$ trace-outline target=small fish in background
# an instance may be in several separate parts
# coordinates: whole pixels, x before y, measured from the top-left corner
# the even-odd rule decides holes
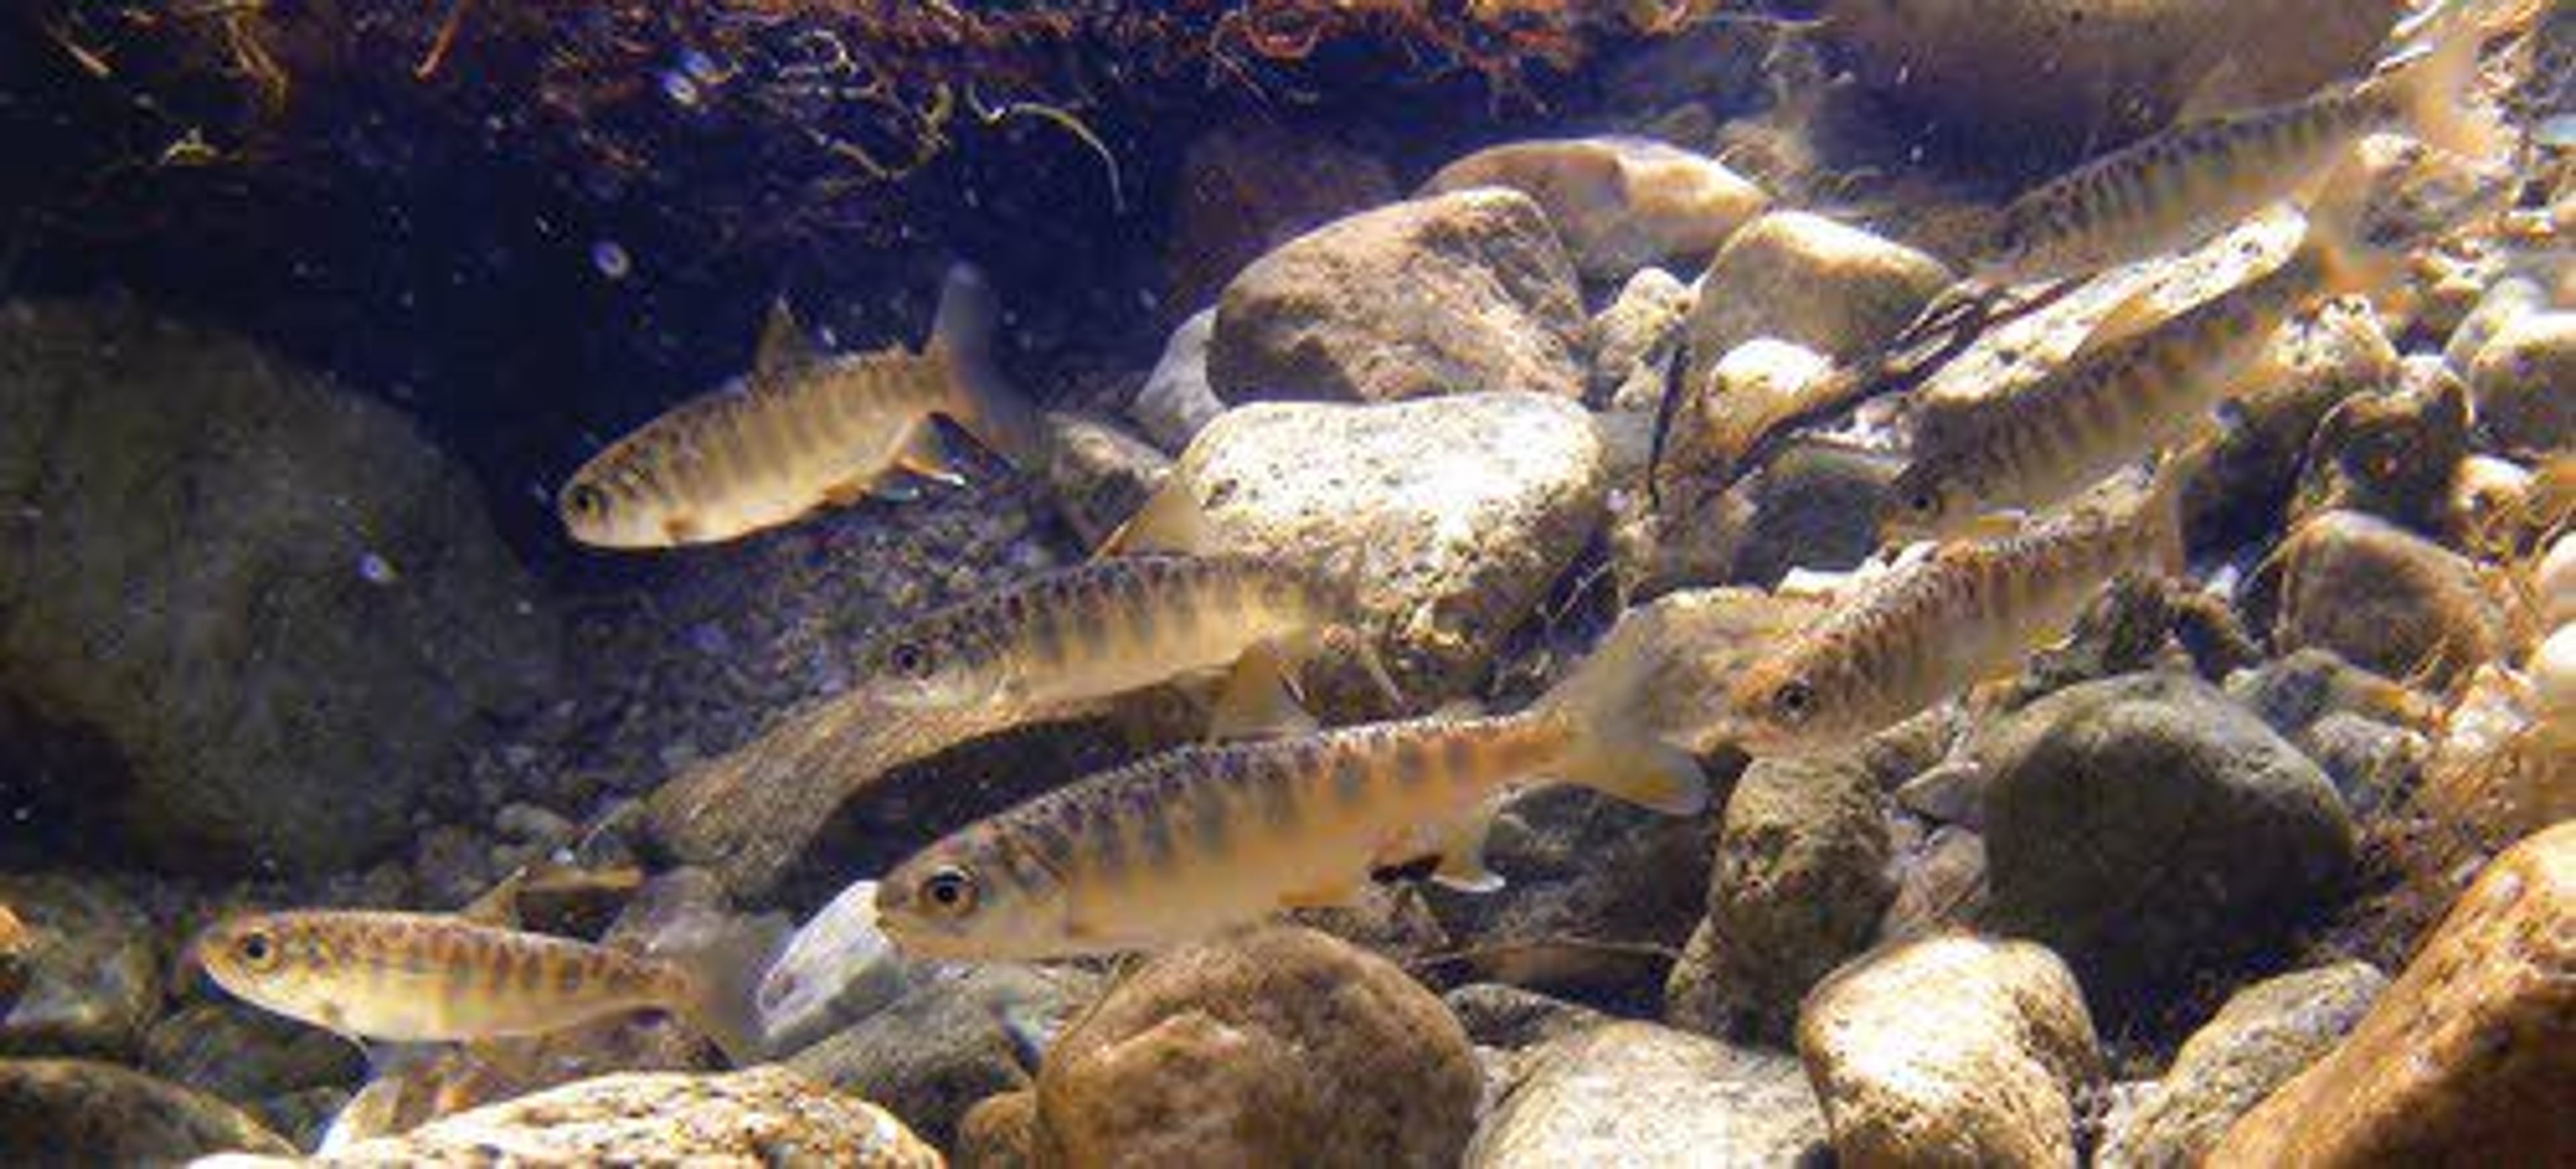
[[[1284,908],[1348,904],[1378,870],[1438,853],[1437,880],[1467,889],[1489,889],[1500,883],[1482,861],[1483,840],[1500,793],[1545,775],[1672,814],[1695,814],[1707,805],[1707,781],[1690,755],[1657,739],[1643,723],[1644,693],[1655,675],[1652,649],[1633,639],[1596,658],[1527,711],[1503,717],[1439,717],[1369,725],[1270,742],[1184,749],[1078,782],[951,835],[898,866],[879,886],[879,925],[908,955],[969,960],[1024,960],[1148,949],[1256,921]]]
[[[2057,504],[2149,454],[2214,426],[2213,409],[2227,397],[2249,394],[2289,373],[2262,363],[2269,338],[2292,314],[2327,297],[2376,291],[2396,281],[2392,263],[2369,259],[2339,231],[2312,217],[2296,250],[2268,272],[2161,320],[2150,306],[2155,289],[2143,289],[2109,312],[2062,365],[2029,385],[1979,398],[1953,409],[1928,407],[1917,430],[1914,457],[1893,483],[1884,527],[1896,536],[1946,538],[1971,534],[1988,514],[2008,509],[2038,510]]]
[[[1214,671],[1231,672],[1215,716],[1220,737],[1313,728],[1292,697],[1294,675],[1335,630],[1355,630],[1359,617],[1350,589],[1324,573],[1268,557],[1142,555],[1099,560],[1042,576],[930,613],[876,638],[859,657],[870,690],[881,702],[911,708],[996,704],[1020,711],[1100,698]]]
[[[847,887],[792,935],[759,981],[754,1000],[769,1051],[793,1053],[891,1002],[912,985],[912,970],[877,926],[877,882],[863,879]]]
[[[2131,571],[2178,575],[2185,570],[2179,504],[2183,487],[2207,460],[2208,444],[2169,457],[2145,489],[2126,502],[2094,498],[2009,536],[1943,544],[1869,579],[1816,623],[1755,663],[1729,688],[1728,705],[1737,744],[1755,756],[1802,754],[1841,749],[2014,668],[2024,653],[2063,636],[2090,597],[2109,579]]]
[[[1028,466],[1037,445],[1030,406],[1003,381],[990,353],[998,314],[988,285],[975,269],[960,264],[947,277],[930,339],[919,354],[897,347],[867,354],[833,355],[818,351],[782,302],[774,307],[744,389],[718,391],[683,403],[602,451],[573,475],[558,496],[558,511],[572,539],[598,548],[643,549],[723,542],[795,521],[812,511],[892,490],[901,473],[953,482],[960,481],[941,446],[936,418],[954,420],[983,445],[1017,465]]]
[[[2392,34],[2402,47],[2385,57],[2370,77],[2294,101],[2185,122],[2103,156],[2018,196],[1999,213],[1973,273],[1987,285],[2012,285],[2076,277],[2196,245],[2275,202],[2321,186],[2363,136],[2398,125],[2442,150],[2482,162],[2502,152],[2508,132],[2470,100],[2483,40],[2536,15],[2535,0],[2511,0],[2503,13],[2485,16],[2493,1],[2441,0]]]
[[[469,1042],[541,1034],[614,1015],[651,1009],[677,1015],[739,1061],[762,1051],[749,1006],[748,969],[769,954],[774,937],[759,931],[687,939],[658,956],[480,924],[457,915],[351,910],[310,910],[241,915],[210,928],[193,945],[190,956],[220,987],[253,1005],[363,1041],[394,1043]]]

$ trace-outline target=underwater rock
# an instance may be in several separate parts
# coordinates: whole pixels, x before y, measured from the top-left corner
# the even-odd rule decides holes
[[[2550,289],[2539,279],[2527,273],[2507,272],[2488,285],[2478,299],[2444,341],[2442,352],[2444,364],[2462,377],[2470,376],[2481,353],[2504,329],[2526,317],[2550,310]]]
[[[1463,1163],[1473,1169],[1597,1165],[1775,1166],[1796,1164],[1823,1151],[1825,1120],[1797,1060],[1784,1054],[1738,1047],[1647,1023],[1621,1021],[1555,1038],[1524,1054],[1527,1071],[1483,1122]]]
[[[1944,930],[1967,929],[1985,913],[1988,859],[1983,838],[1976,831],[1944,824],[1912,847],[1900,849],[1896,870],[1896,892],[1878,926],[1878,939],[1884,943],[1898,942]]]
[[[2293,372],[2234,398],[2234,424],[2220,430],[2219,444],[2206,469],[2186,487],[2183,507],[2195,546],[2214,540],[2275,538],[2283,525],[2283,507],[2291,498],[2316,429],[2338,403],[2361,394],[2388,392],[2399,385],[2401,364],[2381,320],[2366,301],[2342,297],[2312,315],[2295,316],[2272,338],[2265,360]]]
[[[2199,1163],[2239,1117],[2345,1037],[2387,985],[2387,977],[2365,962],[2345,961],[2333,965],[2277,976],[2236,991],[2216,1015],[2185,1042],[2162,1080],[2149,1087],[2140,1101],[2107,1128],[2095,1162],[2102,1169],[2184,1169]]]
[[[1647,265],[1670,261],[1693,266],[1715,253],[1731,234],[1763,209],[1768,201],[1761,188],[1710,158],[1666,143],[1642,138],[1606,136],[1513,142],[1484,148],[1443,166],[1421,188],[1424,196],[1492,186],[1517,190],[1536,200],[1556,229],[1581,277],[1600,282],[1621,281]]]
[[[1748,482],[1752,511],[1728,569],[1728,582],[1774,587],[1794,569],[1836,573],[1860,566],[1879,546],[1879,522],[1897,469],[1890,460],[1831,444],[1802,442],[1789,443]]]
[[[2576,1113],[2565,1107],[2567,1084],[2576,1083],[2576,881],[2576,824],[2563,823],[2516,844],[2488,867],[2346,1038],[2231,1127],[2207,1163],[2213,1166],[2479,1163],[2564,1164],[2576,1158]]]
[[[1730,1039],[1786,1044],[1794,1027],[1800,1000],[1817,981],[1869,945],[1894,892],[1888,872],[1891,846],[1877,781],[1862,767],[1848,760],[1757,759],[1738,781],[1728,799],[1707,889],[1707,919],[1667,983],[1665,1019],[1677,1026]]]
[[[317,1086],[352,1088],[366,1077],[366,1058],[359,1046],[338,1035],[269,1012],[234,1003],[208,1003],[189,1007],[159,1020],[144,1033],[140,1067],[167,1080],[229,1100],[247,1104]]]
[[[1126,408],[1127,415],[1165,452],[1178,453],[1227,407],[1208,383],[1207,352],[1215,321],[1215,310],[1211,308],[1192,315],[1172,331],[1155,366]]]
[[[852,883],[796,930],[761,977],[754,1002],[770,1052],[777,1055],[801,1050],[835,1029],[875,1013],[915,984],[915,970],[878,927],[875,908],[878,884],[870,879]]]
[[[528,708],[556,677],[558,631],[552,612],[491,529],[478,488],[389,407],[330,387],[236,339],[112,307],[21,303],[0,311],[0,493],[11,513],[0,557],[0,687],[51,722],[109,745],[126,774],[81,776],[81,790],[32,798],[108,816],[134,837],[147,864],[236,872],[268,864],[309,872],[341,867],[400,840],[416,796],[456,776],[486,721]]]
[[[491,1164],[496,1150],[507,1150],[510,1160],[567,1164],[709,1162],[756,1164],[790,1161],[871,1169],[935,1169],[945,1161],[885,1108],[825,1086],[788,1068],[766,1065],[724,1074],[649,1072],[605,1075],[441,1118],[401,1135],[362,1141],[306,1162],[326,1166],[396,1165],[467,1166]]]
[[[1386,162],[1323,135],[1282,126],[1272,117],[1260,116],[1214,128],[1190,142],[1183,152],[1166,253],[1169,284],[1164,306],[1174,318],[1204,310],[1242,269],[1273,248],[1336,218],[1398,199],[1400,191]]]
[[[2355,664],[2393,678],[2417,680],[2441,688],[2474,664],[2496,658],[2506,642],[2507,615],[2483,583],[2475,563],[2430,541],[2369,514],[2337,510],[2311,516],[2290,533],[2277,553],[2281,567],[2280,597],[2273,629],[2274,642],[2287,651],[2311,646],[2331,650]]]
[[[1512,1052],[1540,1045],[1610,1023],[1610,1017],[1594,1009],[1517,986],[1492,982],[1475,982],[1452,989],[1441,996],[1444,1003],[1458,1019],[1473,1044]]]
[[[1704,376],[1686,382],[1674,418],[1665,459],[1672,473],[1728,474],[1759,440],[1803,411],[1833,387],[1834,359],[1805,346],[1765,335],[1734,346],[1715,359]]]
[[[1722,356],[1758,337],[1774,337],[1848,362],[1866,357],[1897,334],[1952,279],[1949,270],[1931,256],[1855,227],[1800,210],[1765,213],[1731,237],[1700,281],[1698,297],[1687,324],[1690,384],[1699,384]]]
[[[1360,606],[1399,686],[1420,704],[1464,692],[1597,530],[1602,518],[1605,460],[1590,417],[1573,402],[1530,394],[1475,393],[1411,402],[1358,406],[1305,403],[1261,403],[1229,411],[1191,443],[1165,490],[1186,490],[1204,508],[1211,545],[1198,551],[1261,553],[1336,565],[1357,582]],[[1362,672],[1348,664],[1323,681],[1322,702],[1358,703],[1370,693]]]
[[[1477,391],[1519,391],[1579,399],[1585,381],[1579,358],[1586,323],[1572,265],[1538,205],[1516,191],[1481,188],[1387,206],[1342,219],[1281,246],[1252,264],[1228,286],[1219,303],[1207,359],[1211,385],[1228,402],[1281,398],[1387,401]]]
[[[1832,976],[1809,997],[1798,1026],[1797,1049],[1821,1100],[1838,1162],[1850,1165],[1984,1164],[2076,1165],[2074,1100],[2099,1079],[2101,1062],[2082,994],[2064,963],[2039,944],[1941,934],[1877,951]]]
[[[0,875],[0,904],[7,904],[28,938],[21,959],[23,985],[17,998],[0,1015],[0,1054],[84,1054],[118,1057],[130,1052],[137,1037],[159,1007],[162,990],[162,970],[149,920],[123,895],[100,881],[53,875]]]
[[[1312,931],[1288,927],[1261,929],[1176,949],[1148,962],[1059,1039],[1038,1077],[1037,1151],[1041,1163],[1455,1165],[1473,1130],[1482,1074],[1461,1027],[1434,995],[1384,960]]]
[[[242,1110],[215,1097],[113,1064],[80,1059],[0,1059],[0,1163],[84,1165],[178,1164],[226,1150],[290,1156],[295,1149]]]
[[[2415,790],[2422,777],[2432,746],[2422,733],[2339,710],[2319,718],[2295,736],[2292,741],[2323,769],[2356,819],[2365,822]]]
[[[1900,107],[1927,115],[1948,130],[2028,160],[2115,144],[2169,122],[2209,79],[2224,85],[2209,97],[2216,107],[2293,99],[2338,78],[2361,74],[2402,7],[2401,0],[2290,0],[2251,7],[2228,0],[1829,0],[1822,10],[1824,35],[1856,62],[1861,81]]]
[[[2478,431],[2486,444],[2504,451],[2542,455],[2576,446],[2576,312],[2531,313],[2506,325],[2479,351],[2469,373]]]
[[[2280,732],[2295,739],[2316,722],[2332,714],[2346,714],[2413,729],[2427,729],[2440,718],[2439,706],[2396,682],[2355,665],[2329,650],[2311,648],[2292,651],[2230,675],[2224,684],[2227,694]]]
[[[1486,840],[1485,863],[1507,883],[1492,893],[1469,893],[1429,885],[1422,891],[1474,977],[1606,1000],[1632,995],[1649,999],[1664,977],[1664,954],[1683,943],[1700,912],[1709,852],[1710,816],[1674,817],[1635,807],[1586,789],[1562,785],[1517,793],[1505,804]]]
[[[1096,545],[1145,502],[1168,473],[1171,460],[1157,449],[1105,419],[1064,412],[1048,412],[1043,419],[1048,451],[1045,474],[1060,514],[1087,545]]]
[[[2470,453],[2470,411],[2467,388],[2436,359],[2420,355],[2401,362],[2398,388],[2392,392],[2355,394],[2343,400],[2325,415],[2311,439],[2295,514],[2304,517],[2323,510],[2340,509],[2368,512],[2422,532],[2446,529],[2462,462]]]
[[[1675,358],[1682,323],[1690,310],[1692,296],[1689,287],[1665,269],[1650,267],[1640,269],[1623,284],[1615,299],[1590,321],[1590,375],[1586,402],[1620,411],[1653,411],[1663,391],[1666,364]]]
[[[2355,828],[2327,776],[2269,727],[2207,684],[2189,675],[2136,674],[2068,687],[1983,727],[1967,750],[1989,777],[1985,810],[1991,901],[1984,923],[1990,930],[2043,941],[2075,967],[2096,1009],[2124,1017],[2154,993],[2276,950],[2294,928],[2328,908],[2353,873]]]
[[[1000,965],[953,969],[921,980],[904,995],[838,1033],[785,1059],[786,1065],[838,1088],[884,1104],[937,1144],[948,1145],[969,1109],[990,1095],[1029,1087],[1037,1053],[1095,992],[1096,980],[1083,971]]]

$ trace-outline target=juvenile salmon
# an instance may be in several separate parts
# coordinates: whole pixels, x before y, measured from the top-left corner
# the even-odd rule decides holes
[[[265,1009],[356,1038],[393,1042],[458,1042],[537,1034],[631,1011],[658,1010],[679,1015],[733,1052],[750,1046],[740,1019],[750,1008],[726,1001],[730,987],[711,965],[696,965],[545,935],[481,925],[453,915],[347,910],[313,910],[244,915],[210,928],[195,944],[191,956],[226,991]]]
[[[1493,798],[1522,782],[1550,775],[1669,813],[1688,814],[1705,806],[1705,780],[1690,755],[1657,741],[1637,724],[1647,657],[1632,653],[1577,676],[1529,711],[1505,717],[1432,718],[1343,729],[1287,740],[1181,750],[1081,781],[962,830],[903,863],[879,885],[880,926],[908,953],[937,958],[999,960],[1099,954],[1149,948],[1260,919],[1282,908],[1346,903],[1376,868],[1439,853],[1439,879],[1471,889],[1495,885],[1480,856]]]
[[[2481,40],[2502,23],[2529,19],[2520,10],[2485,22],[2471,17],[2469,0],[2447,0],[2420,19],[2410,46],[2393,54],[2368,79],[2336,86],[2300,100],[2188,123],[2130,144],[2024,193],[2001,210],[1976,270],[1988,284],[2013,284],[2072,277],[2190,247],[2247,218],[2264,207],[2313,187],[2331,173],[2361,136],[2399,125],[2434,145],[2480,162],[2496,156],[2505,140],[2503,130],[2470,99]]]
[[[2106,580],[2128,571],[2183,571],[2179,508],[2181,486],[2205,457],[2196,453],[2169,459],[2143,497],[2122,508],[2091,501],[2001,538],[1944,543],[1924,558],[1897,565],[1745,672],[1730,689],[1728,704],[1738,743],[1752,754],[1800,754],[1842,748],[2011,669],[2023,653],[2063,634],[2091,596]]]
[[[949,274],[929,343],[918,354],[899,348],[841,357],[818,352],[782,304],[774,309],[745,388],[713,392],[681,404],[600,452],[572,476],[559,495],[558,510],[571,537],[586,545],[631,549],[721,542],[788,523],[820,507],[845,504],[880,490],[900,471],[951,480],[956,476],[940,447],[934,416],[952,419],[1005,459],[1026,465],[1033,448],[1028,407],[1002,380],[989,355],[995,312],[988,286],[972,268],[960,266]]]

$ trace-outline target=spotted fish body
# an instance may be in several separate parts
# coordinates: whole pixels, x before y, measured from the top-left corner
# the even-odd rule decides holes
[[[997,701],[1022,709],[1107,696],[1234,664],[1254,647],[1273,647],[1291,662],[1312,651],[1328,628],[1356,621],[1356,604],[1347,586],[1303,565],[1266,557],[1141,555],[1094,561],[936,611],[880,637],[862,653],[862,666],[879,696],[898,705],[941,706]]]
[[[904,862],[879,885],[879,924],[904,950],[917,956],[978,960],[1032,959],[1148,949],[1253,921],[1285,907],[1346,903],[1378,868],[1439,852],[1444,879],[1471,888],[1490,885],[1479,854],[1492,799],[1516,784],[1546,776],[1589,786],[1640,805],[1685,815],[1705,806],[1705,782],[1694,761],[1633,725],[1649,670],[1643,654],[1630,653],[1573,681],[1528,711],[1505,717],[1431,718],[1348,728],[1283,740],[1181,750],[1075,783],[965,829]]]
[[[484,926],[449,915],[367,911],[295,911],[239,917],[212,928],[197,944],[194,956],[214,980],[230,993],[265,1009],[355,1037],[392,1042],[458,1042],[542,1033],[625,1012],[653,1009],[689,1014],[698,1006],[698,983],[679,964],[566,939]]]
[[[2178,497],[2194,459],[2171,459],[2146,497],[2121,508],[2086,504],[2000,539],[1944,543],[1922,559],[1899,564],[1750,669],[1730,688],[1729,707],[1740,745],[1755,755],[1808,753],[1842,748],[2013,668],[2023,653],[2061,635],[2101,584],[2127,571],[2181,572]]]
[[[2263,275],[2126,336],[2087,346],[2066,364],[2028,386],[1926,411],[1918,430],[1913,460],[1893,484],[1890,528],[1903,535],[1958,536],[1984,511],[2051,507],[2147,455],[2206,426],[2212,409],[2236,386],[2235,374],[2254,365],[2277,327],[2302,305],[2350,286],[2328,244],[2312,234],[2288,259]]]
[[[2401,125],[2458,154],[2483,160],[2496,150],[2499,130],[2468,111],[2481,28],[2464,14],[2473,5],[2455,0],[2427,19],[2419,50],[2399,53],[2367,80],[2340,85],[2303,99],[2181,125],[2104,156],[2024,193],[2002,210],[1978,269],[1987,282],[2009,284],[2072,277],[2189,248],[2275,202],[2310,188],[2326,177],[2364,134]]]
[[[981,279],[963,267],[951,275],[931,340],[919,354],[901,349],[841,357],[813,352],[790,316],[775,315],[746,385],[689,400],[609,446],[577,471],[559,495],[559,511],[573,539],[598,547],[637,549],[720,542],[792,522],[819,508],[853,501],[882,488],[901,471],[948,477],[933,417],[953,419],[1006,458],[1026,457],[1025,408],[991,370],[988,352],[992,307]]]

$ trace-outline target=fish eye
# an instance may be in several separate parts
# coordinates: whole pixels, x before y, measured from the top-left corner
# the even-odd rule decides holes
[[[1935,493],[1928,489],[1917,489],[1905,495],[1904,504],[1908,511],[1917,516],[1929,516],[1936,510],[1938,503]]]
[[[955,866],[945,866],[928,875],[920,885],[921,901],[932,910],[944,916],[961,916],[973,910],[977,900],[977,885],[972,875],[962,868]]]
[[[235,940],[233,948],[237,957],[247,965],[255,969],[264,969],[273,964],[278,956],[278,946],[273,936],[267,930],[252,930],[243,934]]]
[[[1781,720],[1792,724],[1802,722],[1812,713],[1814,702],[1814,692],[1809,684],[1801,680],[1792,680],[1782,684],[1773,692],[1772,703],[1773,711]]]
[[[593,517],[605,512],[607,505],[605,493],[594,485],[584,483],[575,485],[566,492],[566,504],[573,514],[584,517]]]
[[[926,676],[930,671],[930,656],[919,644],[910,642],[896,644],[888,653],[887,662],[893,672],[906,678],[917,680]]]

